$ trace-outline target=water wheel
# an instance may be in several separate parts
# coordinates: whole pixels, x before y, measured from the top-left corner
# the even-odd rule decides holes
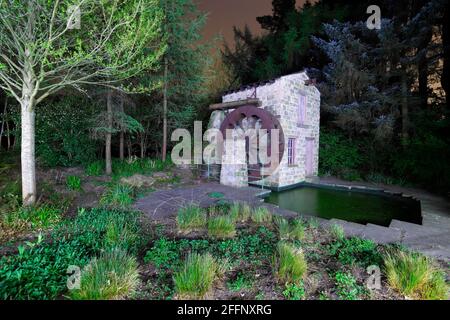
[[[284,136],[282,128],[277,118],[267,111],[252,105],[247,105],[238,108],[228,114],[222,123],[220,129],[225,140],[227,138],[226,131],[230,129],[233,130],[238,130],[243,133],[248,129],[267,129],[267,155],[270,159],[271,153],[272,135],[272,129],[278,129],[279,134],[278,139],[278,161],[280,163],[284,153]],[[255,181],[260,180],[263,176],[267,176],[271,173],[269,169],[272,166],[269,164],[263,164],[259,162],[255,164],[248,164],[248,173],[249,181]],[[260,146],[259,142],[257,146],[250,142],[251,137],[246,137],[246,145],[247,159],[249,159],[250,151],[257,152]]]

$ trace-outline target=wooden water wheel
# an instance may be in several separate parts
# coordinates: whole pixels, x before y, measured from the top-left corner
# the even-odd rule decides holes
[[[256,129],[266,129],[268,137],[267,142],[267,156],[271,158],[272,129],[278,129],[279,133],[278,142],[279,142],[278,155],[278,161],[280,163],[284,153],[284,133],[278,119],[269,112],[253,105],[245,105],[236,109],[229,114],[222,123],[220,129],[225,140],[227,138],[225,131],[229,129],[233,130],[241,128],[244,131],[249,128]],[[269,169],[264,168],[270,168],[270,163],[265,165],[258,162],[257,164],[249,164],[248,167],[249,172],[248,173],[249,181],[255,181],[259,180],[270,173]],[[246,142],[247,160],[251,149],[252,148],[257,148],[257,146],[250,145],[249,141],[249,137],[246,137]]]

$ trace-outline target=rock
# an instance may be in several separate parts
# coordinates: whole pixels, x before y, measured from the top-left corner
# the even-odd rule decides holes
[[[171,173],[163,172],[157,172],[153,174],[152,177],[158,180],[168,180],[172,178],[172,174]]]
[[[138,188],[145,187],[149,187],[153,185],[156,181],[155,178],[152,177],[139,174],[137,174],[130,177],[124,177],[120,179],[120,183],[128,185],[134,187]]]

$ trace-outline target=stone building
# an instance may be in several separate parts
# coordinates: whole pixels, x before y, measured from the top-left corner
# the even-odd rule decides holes
[[[249,127],[261,127],[257,119],[252,123],[251,119],[242,119],[247,114],[254,118],[264,118],[271,117],[276,126],[282,128],[283,151],[278,168],[269,176],[257,176],[252,180],[252,170],[240,164],[232,166],[222,164],[221,183],[236,186],[242,186],[248,183],[265,185],[277,188],[284,187],[311,180],[318,175],[320,111],[320,94],[313,81],[309,79],[305,71],[281,77],[270,81],[243,87],[231,92],[227,92],[222,98],[222,103],[211,105],[209,109],[213,110],[211,117],[209,127],[220,129],[231,128],[237,132],[242,131]],[[224,158],[231,152],[231,143],[225,141]],[[264,110],[262,114],[255,113],[255,107]],[[235,110],[243,110],[238,112],[241,117],[237,122]],[[243,176],[243,172],[248,173],[248,178]],[[242,152],[237,153],[243,157]]]

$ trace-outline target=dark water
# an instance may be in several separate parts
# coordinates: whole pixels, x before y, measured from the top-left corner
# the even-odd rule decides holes
[[[265,202],[271,203],[277,205],[282,208],[304,214],[316,216],[327,219],[335,218],[363,224],[370,223],[384,226],[388,226],[392,219],[396,219],[413,223],[421,224],[422,220],[421,215],[420,202],[412,199],[403,198],[399,196],[393,196],[352,191],[348,191],[310,187],[300,187],[294,189],[278,192],[272,192],[269,196],[265,198]]]

